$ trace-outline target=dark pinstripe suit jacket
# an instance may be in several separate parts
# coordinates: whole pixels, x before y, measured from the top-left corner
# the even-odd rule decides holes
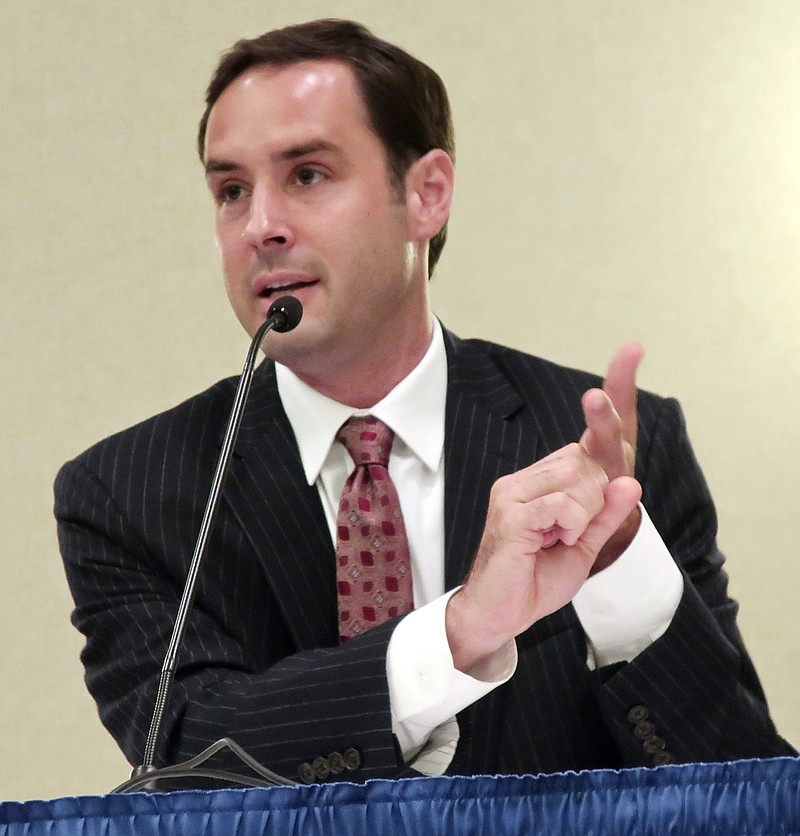
[[[171,704],[167,709],[162,761],[181,760],[223,736],[232,736],[263,764],[292,777],[302,762],[353,746],[362,754],[362,768],[344,776],[351,780],[407,775],[392,737],[384,655],[393,624],[381,626],[341,647],[337,643],[333,549],[316,489],[305,484],[296,443],[278,398],[273,365],[266,361],[257,371],[198,590]],[[641,392],[637,476],[644,487],[643,502],[689,583],[669,631],[631,663],[589,672],[583,632],[571,605],[543,620],[518,638],[520,665],[511,681],[459,715],[461,737],[450,773],[532,772],[651,764],[640,738],[658,738],[677,761],[717,760],[791,753],[772,725],[758,680],[741,640],[715,540],[716,520],[708,490],[692,453],[677,403]],[[76,606],[73,621],[88,639],[83,654],[87,681],[103,720],[133,764],[140,761],[160,669],[235,388],[231,378],[167,412],[99,443],[63,468],[56,481],[56,512],[67,575]],[[579,396],[599,379],[497,345],[445,335],[449,369],[445,450],[446,584],[449,589],[463,580],[479,541],[493,481],[579,438],[584,425]],[[636,728],[630,710],[643,705],[653,727]]]

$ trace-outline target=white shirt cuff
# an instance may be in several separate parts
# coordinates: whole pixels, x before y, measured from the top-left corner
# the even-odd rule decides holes
[[[683,577],[641,503],[641,521],[639,529],[630,545],[613,564],[588,579],[572,601],[589,643],[589,666],[593,668],[632,660],[667,630],[683,595]]]
[[[511,641],[492,656],[490,660],[471,676],[458,671],[454,666],[446,634],[445,613],[448,600],[458,590],[453,590],[402,618],[393,632],[387,651],[387,672],[394,733],[397,737],[406,762],[410,762],[425,745],[434,730],[453,718],[459,712],[511,678],[516,668],[517,660],[516,642]]]

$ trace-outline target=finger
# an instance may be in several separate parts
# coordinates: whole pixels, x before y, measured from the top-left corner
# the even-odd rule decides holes
[[[622,476],[609,483],[605,493],[605,503],[602,509],[594,518],[587,527],[581,539],[583,543],[595,557],[608,540],[619,528],[641,499],[641,486],[633,477]]]
[[[608,478],[602,467],[595,458],[588,454],[584,445],[572,443],[553,452],[529,466],[498,479],[492,490],[492,499],[508,502],[529,502],[541,496],[562,491],[567,492],[580,502],[580,493],[582,489],[595,490],[598,485],[603,491],[608,483]]]
[[[584,393],[582,400],[586,428],[579,442],[593,460],[598,462],[611,479],[626,473],[626,467],[623,445],[624,440],[622,422],[608,394],[599,389],[593,389]]]
[[[640,343],[633,341],[624,345],[613,357],[603,384],[603,391],[607,394],[620,417],[624,438],[635,448],[637,430],[637,417],[636,408],[637,404],[636,389],[636,373],[644,355],[644,349]]]
[[[582,501],[578,501],[566,493],[555,493],[546,495],[526,504],[521,510],[520,522],[529,533],[537,535],[539,542],[538,548],[549,548],[559,540],[570,547],[578,542],[595,516],[599,513],[603,506],[604,498],[602,491],[596,490],[591,494],[587,494]]]
[[[593,444],[602,446],[617,445],[622,441],[623,435],[622,420],[610,397],[603,389],[589,389],[582,397],[582,404],[587,430],[591,435]],[[587,448],[587,444],[582,437],[581,444],[594,459],[596,450]]]
[[[580,442],[591,456],[601,463],[610,479],[633,473],[637,432],[636,391],[635,376],[643,355],[643,349],[640,343],[630,342],[623,346],[612,359],[602,390],[593,388],[584,394],[582,404],[587,427]]]

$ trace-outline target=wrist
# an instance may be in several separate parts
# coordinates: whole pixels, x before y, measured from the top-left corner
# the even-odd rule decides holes
[[[468,674],[484,665],[486,660],[513,637],[485,628],[493,620],[487,616],[480,616],[471,605],[467,588],[463,587],[448,600],[445,615],[445,626],[447,638],[453,660],[453,666],[460,672]]]

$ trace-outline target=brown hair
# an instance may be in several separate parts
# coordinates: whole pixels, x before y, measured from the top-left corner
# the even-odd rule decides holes
[[[268,32],[256,38],[240,40],[223,56],[208,86],[205,110],[199,124],[198,147],[200,158],[204,160],[205,135],[210,111],[221,94],[237,77],[250,68],[262,64],[285,66],[306,60],[339,60],[352,68],[369,116],[372,128],[385,148],[390,180],[402,195],[405,174],[412,163],[432,149],[442,149],[454,160],[455,154],[453,126],[447,94],[442,80],[431,68],[399,48],[374,36],[367,28],[353,21],[327,19],[308,22]],[[433,271],[446,240],[446,224],[429,243],[429,274]]]

